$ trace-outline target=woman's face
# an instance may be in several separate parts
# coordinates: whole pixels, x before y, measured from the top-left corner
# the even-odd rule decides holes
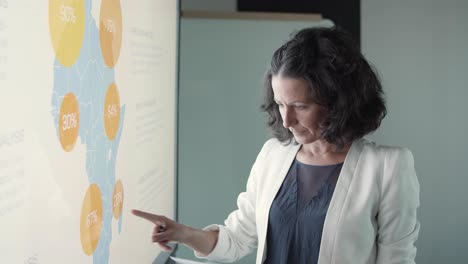
[[[283,120],[283,126],[292,132],[296,141],[301,144],[309,144],[321,138],[321,133],[319,125],[323,120],[326,112],[325,108],[313,102],[308,84],[305,80],[287,77],[283,77],[280,75],[272,77],[271,83],[273,88],[274,98],[277,104]]]

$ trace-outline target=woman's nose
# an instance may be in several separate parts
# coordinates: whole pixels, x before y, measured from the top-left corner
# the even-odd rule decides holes
[[[283,126],[286,128],[292,127],[290,126],[294,124],[294,114],[292,110],[287,108],[286,106],[283,110],[283,116],[282,114],[283,122]]]

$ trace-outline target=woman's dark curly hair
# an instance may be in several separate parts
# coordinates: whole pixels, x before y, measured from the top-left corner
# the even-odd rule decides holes
[[[320,124],[322,136],[327,142],[341,147],[376,130],[380,126],[381,120],[386,116],[386,110],[381,83],[374,69],[366,60],[351,36],[347,33],[337,28],[306,28],[298,32],[275,52],[271,61],[271,67],[267,72],[265,78],[265,99],[260,109],[268,113],[268,125],[273,132],[274,136],[284,143],[291,143],[293,135],[289,130],[283,127],[283,121],[277,105],[274,100],[274,95],[271,82],[273,76],[278,76],[303,79],[309,84],[311,95],[316,102],[327,109],[327,113],[322,124]]]

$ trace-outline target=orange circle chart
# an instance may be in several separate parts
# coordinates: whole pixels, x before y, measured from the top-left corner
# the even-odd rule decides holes
[[[83,41],[85,25],[85,0],[49,0],[49,27],[52,43],[52,45],[58,60],[63,66],[68,67],[74,64],[78,57],[79,56]]]
[[[58,120],[59,139],[62,147],[66,152],[70,152],[73,148],[76,142],[79,132],[80,121],[79,108],[78,101],[73,93],[69,93],[64,96],[60,109]]]
[[[116,85],[113,82],[109,87],[106,94],[104,106],[104,125],[106,134],[109,140],[113,140],[118,132],[120,119],[120,102],[119,93]]]
[[[120,53],[122,37],[122,20],[120,0],[102,0],[101,4],[100,15],[100,21],[99,25],[100,29],[100,39],[101,49],[105,63],[109,67],[113,68],[116,64],[118,60]]]
[[[113,195],[113,203],[112,208],[114,217],[117,221],[120,218],[122,210],[123,205],[124,195],[123,186],[121,180],[118,180],[115,184]]]
[[[103,220],[103,214],[101,192],[97,184],[91,184],[88,189],[86,193],[84,198],[81,212],[80,227],[80,235],[81,243],[83,251],[86,255],[92,255],[96,248],[98,244],[100,236]]]

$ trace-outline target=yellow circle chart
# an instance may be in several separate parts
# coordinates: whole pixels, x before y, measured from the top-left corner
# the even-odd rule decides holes
[[[117,221],[120,218],[122,210],[123,205],[124,195],[123,186],[121,180],[118,180],[115,185],[113,195],[113,203],[112,208],[114,217]]]
[[[120,0],[102,0],[101,4],[100,15],[100,39],[101,49],[105,63],[109,67],[113,68],[116,64],[118,60],[120,53],[122,37],[122,20]]]
[[[74,64],[78,57],[79,56],[83,41],[85,25],[85,5],[84,0],[49,0],[49,26],[52,43],[57,59],[63,66],[68,67]]]
[[[69,93],[65,95],[61,105],[58,120],[59,139],[62,147],[66,152],[70,152],[73,148],[76,142],[78,136],[80,123],[79,106],[76,98],[73,93]]]
[[[91,255],[95,250],[98,244],[100,236],[103,220],[103,214],[101,192],[97,184],[91,184],[88,189],[86,193],[84,198],[81,212],[80,229],[80,235],[81,243],[83,251],[86,255]]]
[[[112,83],[109,87],[106,94],[104,106],[104,125],[106,134],[109,140],[113,140],[118,132],[120,119],[120,102],[119,93],[115,84],[116,83]]]

